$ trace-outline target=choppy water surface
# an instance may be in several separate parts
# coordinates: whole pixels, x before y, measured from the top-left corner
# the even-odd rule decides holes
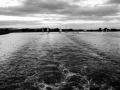
[[[111,53],[115,55],[115,54],[119,54],[120,52],[120,33],[118,32],[108,32],[94,33],[86,33],[88,32],[85,33],[81,35],[79,35],[80,39],[81,39],[93,46],[95,48],[102,50],[102,51]]]
[[[4,59],[7,58],[11,56],[12,54],[13,53],[17,51],[18,49],[22,48],[23,45],[23,48],[25,44],[29,42],[30,42],[32,36],[33,38],[33,34],[35,36],[34,34],[26,33],[28,34],[18,33],[10,33],[12,34],[1,35],[0,38],[0,61],[6,60]]]
[[[82,33],[48,33],[50,34],[44,33],[14,33],[0,36],[0,59],[1,63],[0,70],[0,89],[5,90],[120,90],[120,63],[119,59],[120,47],[120,33],[118,32],[108,32],[92,33],[84,32]]]

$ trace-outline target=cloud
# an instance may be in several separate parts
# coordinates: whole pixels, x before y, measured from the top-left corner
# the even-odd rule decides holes
[[[0,14],[6,15],[4,14],[9,15],[25,15],[39,13],[46,13],[51,12],[52,14],[52,11],[57,10],[64,8],[64,6],[67,6],[67,4],[63,2],[59,1],[56,2],[56,1],[53,2],[53,0],[52,1],[51,3],[50,1],[48,2],[49,1],[37,0],[31,0],[33,1],[29,0],[27,0],[25,1],[23,6],[18,6],[13,8],[13,7],[8,8],[4,8],[0,9]]]
[[[93,8],[87,7],[82,7],[70,9],[67,9],[60,12],[63,14],[67,14],[71,15],[75,16],[73,15],[78,16],[104,16],[117,14],[119,11],[119,9],[117,5],[106,5],[108,6],[103,6],[93,7],[95,8],[91,7]]]
[[[108,0],[107,3],[110,4],[120,4],[120,0]]]
[[[99,6],[93,7],[85,7],[80,5],[74,4],[71,5],[70,2],[65,1],[67,0],[31,0],[33,1],[29,0],[27,0],[23,3],[25,4],[21,7],[11,8],[4,8],[0,10],[0,14],[7,15],[18,15],[25,16],[31,14],[54,14],[69,15],[76,15],[74,16],[81,15],[79,16],[83,15],[85,16],[88,15],[86,16],[92,15],[99,16],[110,15],[117,14],[115,13],[119,12],[118,6],[116,5]],[[73,0],[75,1],[71,1],[73,2],[77,2],[79,0]]]
[[[1,0],[0,3],[0,7],[5,8],[3,7],[8,7],[6,8],[10,7],[21,6],[25,0]]]
[[[120,11],[119,9],[119,5],[116,4],[120,2],[119,0],[109,0],[105,3],[101,1],[105,1],[103,0],[98,0],[98,2],[95,0],[58,0],[22,0],[14,0],[18,3],[17,4],[12,6],[11,5],[7,5],[10,7],[0,7],[0,19],[1,23],[0,25],[5,25],[5,21],[6,23],[6,25],[12,24],[13,25],[17,24],[24,25],[22,24],[30,25],[31,24],[36,25],[34,24],[38,25],[38,23],[42,25],[43,24],[53,25],[54,23],[59,24],[67,24],[75,23],[73,24],[84,23],[95,23],[99,22],[102,23],[112,21],[116,19],[116,16],[118,16]],[[114,16],[115,17],[110,17],[110,16]],[[112,23],[114,23],[113,21]],[[18,2],[19,1],[21,2]]]
[[[13,26],[18,25],[36,25],[36,24],[40,25],[40,23],[38,24],[37,22],[27,21],[22,22],[24,21],[0,21],[0,25],[3,26],[15,25]]]

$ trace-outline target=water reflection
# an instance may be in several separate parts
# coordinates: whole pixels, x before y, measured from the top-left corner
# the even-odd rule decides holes
[[[85,42],[91,45],[95,48],[96,48],[105,52],[108,52],[112,54],[119,54],[120,52],[120,33],[116,32],[101,32],[103,33],[95,32],[97,33],[93,32],[95,33],[84,33],[79,35],[80,39],[84,40]]]
[[[104,52],[109,52],[111,54],[115,55],[119,55],[120,51],[120,33],[118,32],[89,32],[91,33],[87,32],[85,32],[77,34],[78,38],[78,39],[82,39],[85,42],[89,44],[94,48],[96,48],[103,51]],[[34,38],[34,39],[37,38],[43,34],[37,33],[39,34],[33,33],[35,34],[31,33],[10,33],[12,34],[2,35],[0,37],[0,59],[1,61],[5,59],[6,58],[7,58],[13,53],[20,48],[25,44],[29,42]],[[60,38],[58,38],[58,34],[56,33],[52,34],[47,34],[43,37],[46,37],[48,39],[49,43],[54,44],[56,40],[56,39],[60,39],[57,41],[64,41]],[[68,38],[67,40],[69,40]]]
[[[23,46],[23,45],[31,40],[32,34],[29,34],[25,33],[27,34],[23,33],[25,34],[21,33],[10,33],[12,34],[1,35],[0,38],[0,61],[6,60],[10,55]]]

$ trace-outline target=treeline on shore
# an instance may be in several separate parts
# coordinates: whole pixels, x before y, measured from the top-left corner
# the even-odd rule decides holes
[[[102,29],[103,28],[95,29],[67,29],[53,28],[24,28],[20,29],[14,28],[0,28],[0,35],[11,33],[16,32],[115,32],[120,31],[120,29],[111,28],[111,29],[106,28]]]

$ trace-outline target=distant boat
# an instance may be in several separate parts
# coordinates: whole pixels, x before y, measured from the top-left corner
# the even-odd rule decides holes
[[[62,29],[60,27],[59,31],[62,32]]]

